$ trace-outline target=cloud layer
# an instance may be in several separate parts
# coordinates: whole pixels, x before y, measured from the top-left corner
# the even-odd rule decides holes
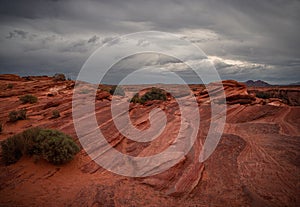
[[[300,77],[300,39],[300,2],[295,0],[253,1],[240,1],[236,0],[220,1],[213,0],[201,1],[196,0],[178,1],[173,0],[159,1],[123,1],[119,0],[105,1],[96,1],[92,0],[84,1],[3,1],[0,10],[0,73],[17,73],[21,75],[65,73],[74,79],[86,59],[99,47],[120,35],[147,30],[155,30],[174,33],[194,43],[202,49],[214,63],[223,79],[236,79],[241,81],[249,79],[262,79],[274,83],[286,83],[299,81]],[[147,41],[140,40],[140,44],[148,44]]]

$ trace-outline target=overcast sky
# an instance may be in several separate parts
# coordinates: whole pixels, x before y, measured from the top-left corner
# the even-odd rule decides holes
[[[0,12],[0,73],[14,73],[22,75],[50,75],[61,72],[74,79],[87,58],[98,48],[118,36],[130,33],[151,30],[174,33],[198,45],[215,65],[222,79],[235,79],[240,81],[261,79],[271,83],[290,83],[300,81],[300,0],[273,0],[267,1],[255,0],[249,1],[234,0],[228,1],[224,0],[216,1],[212,0],[202,1],[198,0],[192,1],[186,0],[144,1],[140,0],[130,1],[120,0],[98,1],[94,0],[80,1],[56,0],[50,1],[1,1]],[[144,58],[148,56],[140,56]]]

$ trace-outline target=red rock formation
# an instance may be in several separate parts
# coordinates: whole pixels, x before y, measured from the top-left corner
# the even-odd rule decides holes
[[[222,102],[221,95],[221,90],[225,90],[226,99],[226,103],[231,105],[234,104],[250,104],[254,102],[256,98],[252,95],[248,94],[246,86],[243,84],[233,80],[229,80],[225,81],[222,81],[222,84],[218,83],[212,83],[207,86],[212,88],[214,89],[210,89],[210,94],[208,94],[208,90],[206,89],[202,90],[199,94],[201,96],[198,96],[199,102],[204,103],[208,103],[212,100],[216,102]]]
[[[15,81],[20,81],[21,79],[21,77],[17,75],[11,74],[0,74],[0,80]]]
[[[293,86],[285,87],[281,87],[275,86],[271,88],[269,87],[265,87],[267,88],[262,87],[258,88],[258,87],[248,89],[248,92],[258,96],[258,94],[261,94],[266,101],[268,103],[276,101],[279,102],[287,104],[293,106],[299,106],[300,104],[300,95],[299,86],[297,86],[291,87]]]
[[[16,164],[8,166],[0,165],[0,201],[3,206],[59,206],[63,205],[76,206],[298,206],[300,201],[298,196],[300,175],[299,165],[300,139],[300,107],[286,105],[282,99],[265,99],[255,98],[254,94],[249,94],[245,85],[234,81],[223,81],[223,87],[225,91],[227,103],[227,117],[225,131],[217,148],[208,160],[203,163],[198,162],[199,155],[208,130],[211,117],[210,106],[210,101],[218,102],[221,86],[217,84],[211,94],[213,98],[209,99],[207,91],[202,85],[193,85],[193,92],[198,100],[201,121],[197,138],[192,149],[180,162],[168,170],[157,175],[144,178],[130,178],[117,175],[104,169],[92,161],[83,149],[72,162],[61,166],[54,166],[41,160],[36,162],[31,158],[25,157]],[[37,126],[58,129],[76,138],[72,117],[72,100],[74,81],[54,82],[52,78],[42,77],[31,77],[31,79],[1,79],[0,84],[0,112],[0,121],[3,125],[3,131],[0,135],[0,141],[29,127]],[[95,107],[101,131],[106,135],[107,141],[119,151],[134,156],[147,156],[158,153],[169,147],[176,137],[180,126],[181,117],[177,102],[171,98],[164,102],[160,101],[154,101],[144,104],[130,104],[130,117],[133,124],[141,130],[149,127],[148,114],[153,109],[159,107],[166,113],[168,122],[166,128],[159,137],[151,142],[139,143],[126,138],[118,133],[111,116],[110,102],[111,96],[108,92],[98,90]],[[8,122],[8,113],[13,110],[27,108],[28,119],[12,123]],[[38,102],[34,104],[21,104],[18,97],[25,94],[32,94],[38,97]],[[58,110],[61,116],[56,119],[50,119],[54,110]],[[13,88],[9,89],[5,87],[8,83],[14,83]],[[300,91],[299,86],[290,89]],[[82,119],[90,119],[87,113]],[[127,97],[119,100],[127,101]],[[280,105],[272,104],[278,101]],[[49,97],[49,93],[55,94]]]

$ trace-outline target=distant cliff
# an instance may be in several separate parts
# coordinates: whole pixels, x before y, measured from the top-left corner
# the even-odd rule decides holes
[[[269,83],[259,80],[256,81],[250,80],[249,80],[244,83],[248,86],[252,86],[261,87],[271,86]]]

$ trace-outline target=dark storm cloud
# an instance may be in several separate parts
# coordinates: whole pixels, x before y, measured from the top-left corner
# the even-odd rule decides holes
[[[99,39],[99,37],[95,35],[89,39],[88,42],[89,43],[96,43]]]
[[[18,29],[15,30],[11,32],[9,32],[9,34],[6,38],[10,39],[13,38],[19,37],[19,36],[23,38],[24,40],[27,36],[28,32],[22,31],[24,30],[16,30]]]
[[[13,72],[23,74],[62,72],[66,71],[75,75],[80,69],[85,60],[97,47],[107,43],[113,45],[119,42],[109,42],[119,35],[146,30],[156,30],[170,32],[182,35],[182,38],[189,40],[198,45],[208,56],[219,57],[216,66],[223,78],[243,80],[248,78],[263,79],[273,82],[299,82],[300,52],[299,48],[300,40],[300,2],[296,0],[250,1],[233,0],[221,1],[212,0],[200,1],[196,0],[178,1],[173,0],[159,1],[140,1],[136,0],[124,1],[119,0],[103,1],[90,0],[86,1],[54,1],[46,0],[14,1],[1,1],[0,14],[0,42],[2,46],[0,50],[0,72],[6,73]],[[141,46],[149,44],[146,40],[141,40],[137,43]]]

